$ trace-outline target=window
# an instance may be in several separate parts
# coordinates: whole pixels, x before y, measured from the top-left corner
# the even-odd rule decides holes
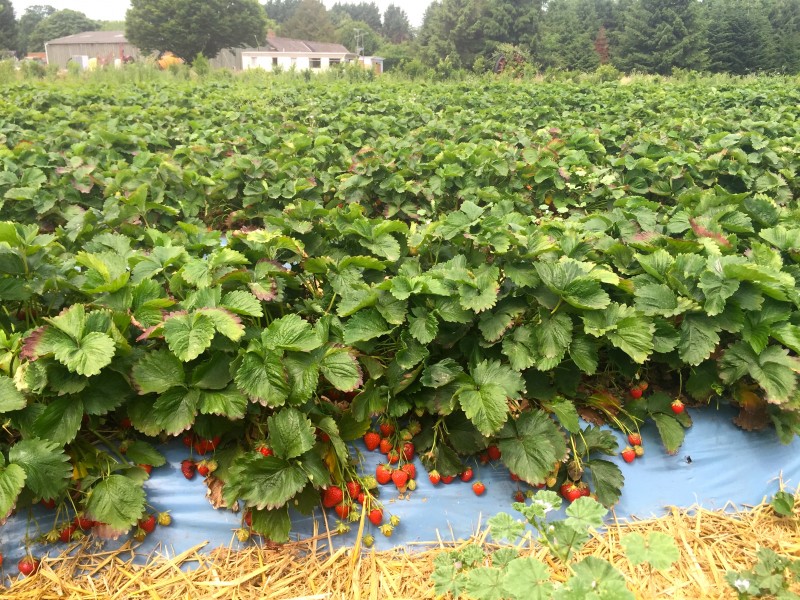
[[[319,58],[310,58],[310,68],[314,69],[318,69],[321,68],[321,59]]]
[[[278,65],[278,57],[272,57],[272,65],[273,67],[277,67]]]
[[[342,59],[336,58],[331,58],[330,60],[329,58],[329,63],[331,66],[340,64],[341,60]]]

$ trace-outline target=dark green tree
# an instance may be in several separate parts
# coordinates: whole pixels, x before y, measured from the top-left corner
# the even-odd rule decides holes
[[[34,29],[42,20],[56,12],[56,9],[48,5],[35,5],[27,8],[18,21],[18,35],[17,52],[19,56],[25,56],[30,50],[29,38]]]
[[[264,5],[268,18],[274,21],[279,25],[281,25],[290,19],[300,4],[302,0],[268,0]]]
[[[589,71],[596,69],[600,62],[600,57],[595,49],[595,42],[602,24],[595,10],[594,0],[554,0],[549,2],[542,20],[540,50],[537,56],[544,66],[573,70]]]
[[[783,73],[795,74],[800,73],[800,0],[766,0],[766,12],[771,25],[774,48],[773,68]]]
[[[144,52],[169,51],[189,62],[199,54],[212,59],[224,48],[256,46],[264,42],[267,18],[265,12],[256,0],[173,0],[167,3],[160,0],[131,0],[131,7],[126,14],[126,38]]]
[[[10,0],[0,0],[0,50],[13,51],[17,50],[17,24],[14,13],[14,10]]]
[[[280,33],[283,37],[320,42],[335,42],[337,38],[336,31],[327,9],[319,0],[302,0],[291,18],[280,27]]]
[[[426,11],[418,39],[422,60],[433,67],[443,63],[450,69],[459,68],[471,69],[476,58],[490,53],[484,32],[485,0],[441,0],[430,5]]]
[[[706,66],[705,34],[699,14],[699,0],[636,0],[625,13],[624,27],[619,38],[619,53],[615,54],[617,66],[626,71],[637,70],[661,74],[669,74],[673,68],[679,68],[701,70]]]
[[[375,2],[361,2],[356,4],[336,2],[333,6],[330,11],[331,18],[337,27],[348,18],[353,21],[360,21],[366,23],[375,32],[380,32],[382,28],[381,14],[379,8]]]
[[[384,13],[383,18],[383,26],[382,31],[385,38],[394,44],[398,44],[406,41],[412,39],[412,33],[408,17],[405,11],[394,4],[390,4]]]
[[[708,10],[708,43],[709,67],[714,71],[744,74],[771,69],[775,63],[775,55],[772,29],[763,4],[749,0],[719,0],[711,4]]]
[[[55,39],[87,31],[93,31],[99,29],[99,24],[95,21],[88,19],[84,13],[77,11],[65,9],[53,13],[40,21],[29,35],[27,42],[29,52],[44,51],[45,43]]]
[[[531,51],[536,51],[539,28],[542,12],[542,0],[487,0],[483,3],[482,26],[485,37],[490,46],[505,43],[521,46]]]
[[[367,23],[360,21],[355,21],[348,18],[341,22],[336,31],[337,37],[337,41],[353,52],[358,52],[358,47],[361,47],[363,55],[375,55],[379,47],[383,44],[383,40],[380,35],[371,28]]]

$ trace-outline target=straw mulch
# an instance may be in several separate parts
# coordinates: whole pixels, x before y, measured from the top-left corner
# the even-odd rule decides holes
[[[418,599],[435,598],[430,578],[436,554],[474,541],[492,548],[484,533],[466,542],[438,542],[415,548],[414,552],[339,548],[335,550],[328,533],[307,540],[280,545],[267,545],[238,551],[224,548],[202,553],[202,545],[168,559],[154,554],[146,566],[133,564],[133,548],[129,545],[113,552],[93,552],[88,542],[70,554],[45,559],[36,575],[14,582],[3,597],[26,600],[118,598],[123,599],[177,600],[213,598],[302,600],[377,599]],[[733,512],[671,508],[663,518],[616,523],[592,539],[583,552],[611,561],[626,576],[631,590],[640,598],[733,598],[737,596],[723,579],[726,571],[752,568],[757,548],[768,547],[782,554],[800,559],[800,507],[793,518],[778,518],[767,503]],[[680,550],[681,560],[665,572],[651,571],[646,565],[632,566],[624,556],[619,537],[632,532],[646,533],[659,531],[672,536]],[[563,581],[567,574],[538,544],[529,544],[522,551],[549,564],[555,581]]]

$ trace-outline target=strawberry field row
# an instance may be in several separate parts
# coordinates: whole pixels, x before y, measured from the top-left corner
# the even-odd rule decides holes
[[[388,451],[410,444],[427,468],[446,478],[464,472],[463,457],[494,448],[513,474],[529,484],[565,487],[589,474],[595,497],[608,506],[618,500],[624,478],[617,465],[601,457],[619,452],[615,437],[595,424],[608,423],[634,436],[643,422],[654,421],[668,451],[676,452],[691,421],[683,406],[721,397],[742,407],[739,423],[752,429],[771,422],[785,441],[799,431],[800,326],[796,173],[800,128],[785,106],[797,100],[797,90],[783,81],[764,79],[728,89],[647,83],[624,86],[447,85],[378,83],[345,89],[310,83],[264,90],[253,80],[112,90],[21,86],[6,91],[0,128],[0,325],[0,409],[5,425],[0,444],[0,516],[25,503],[54,500],[117,533],[134,526],[146,510],[142,466],[163,463],[153,439],[185,435],[200,455],[210,452],[223,503],[247,506],[253,528],[277,541],[290,533],[289,507],[309,511],[331,490],[359,479],[369,508],[379,507],[346,444],[368,433],[375,418],[389,427]]]

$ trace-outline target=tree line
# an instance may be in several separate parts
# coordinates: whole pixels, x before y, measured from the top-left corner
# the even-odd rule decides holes
[[[667,74],[677,69],[744,74],[758,72],[800,73],[800,0],[437,0],[431,3],[419,28],[412,28],[405,10],[393,3],[382,13],[375,2],[338,2],[329,9],[319,0],[268,0],[260,5],[257,0],[175,0],[165,5],[162,0],[132,0],[125,23],[97,23],[79,12],[42,5],[30,7],[16,21],[10,0],[0,0],[0,48],[15,51],[18,56],[43,49],[45,41],[87,30],[116,27],[124,29],[129,40],[143,50],[170,50],[190,61],[199,53],[211,58],[222,48],[263,45],[268,31],[284,37],[338,43],[355,52],[386,57],[386,66],[414,71],[433,69],[441,73],[465,70],[480,72],[495,69],[511,56],[534,68],[589,71],[608,64],[622,71]]]

